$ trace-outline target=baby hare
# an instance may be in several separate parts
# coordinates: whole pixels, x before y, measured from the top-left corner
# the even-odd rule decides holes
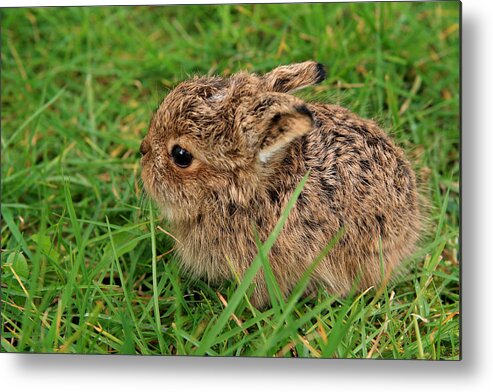
[[[277,67],[263,76],[242,72],[226,77],[196,77],[180,84],[168,94],[152,117],[149,131],[141,145],[143,182],[146,190],[160,207],[177,241],[176,248],[183,267],[194,276],[216,283],[247,271],[257,252],[256,234],[262,242],[267,239],[296,187],[308,171],[309,177],[269,255],[272,270],[283,294],[287,296],[316,257],[338,232],[344,234],[311,274],[310,288],[323,287],[330,293],[345,295],[356,283],[359,290],[379,284],[401,261],[413,252],[422,226],[414,173],[402,150],[394,144],[375,122],[360,118],[348,110],[334,105],[304,102],[290,93],[325,80],[324,66],[312,61]],[[263,274],[256,275],[251,302],[258,307],[269,306],[270,300]]]

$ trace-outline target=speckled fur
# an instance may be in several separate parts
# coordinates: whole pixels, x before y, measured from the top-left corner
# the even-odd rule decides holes
[[[294,90],[321,82],[325,76],[323,66],[310,61],[279,67],[262,76],[241,72],[228,78],[196,77],[177,86],[163,101],[152,118],[149,131],[142,144],[142,176],[146,190],[160,206],[177,240],[177,250],[184,268],[194,276],[203,277],[211,283],[233,278],[233,270],[242,275],[257,253],[253,227],[257,227],[262,241],[267,238],[299,181],[310,170],[309,178],[269,256],[272,267],[283,294],[287,295],[314,259],[340,229],[344,226],[344,235],[313,273],[310,287],[324,287],[331,293],[346,295],[357,279],[360,290],[381,283],[382,275],[379,253],[379,239],[381,235],[385,277],[413,251],[421,229],[421,217],[415,176],[402,150],[372,121],[366,120],[339,106],[304,102],[290,94]],[[170,157],[171,148],[177,144],[190,151],[194,158],[191,165],[184,169],[177,167]],[[269,305],[269,297],[261,272],[251,299],[254,305],[261,307]]]

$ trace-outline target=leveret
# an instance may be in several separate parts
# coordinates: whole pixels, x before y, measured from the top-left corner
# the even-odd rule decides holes
[[[150,196],[157,202],[177,241],[176,248],[183,268],[194,276],[203,278],[212,284],[235,277],[233,270],[241,276],[247,270],[257,253],[256,234],[266,241],[298,183],[309,170],[309,177],[277,240],[269,254],[272,270],[283,294],[287,296],[319,253],[343,227],[344,234],[311,275],[310,289],[322,287],[331,293],[345,295],[356,284],[361,289],[380,284],[402,260],[414,251],[421,228],[421,216],[415,176],[403,152],[375,122],[361,118],[341,106],[318,103],[307,103],[292,95],[292,91],[319,83],[325,79],[324,66],[312,61],[280,66],[263,75],[240,72],[229,77],[195,77],[180,84],[166,96],[152,117],[149,130],[141,145],[143,183]],[[270,300],[262,272],[256,276],[251,302],[258,307],[269,306]]]

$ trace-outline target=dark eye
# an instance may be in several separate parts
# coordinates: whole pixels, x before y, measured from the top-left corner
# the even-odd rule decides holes
[[[178,145],[176,145],[172,148],[171,153],[171,155],[175,164],[180,168],[184,168],[188,167],[191,163],[193,158],[192,154]]]

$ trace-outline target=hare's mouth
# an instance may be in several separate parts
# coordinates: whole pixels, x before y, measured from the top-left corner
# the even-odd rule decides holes
[[[159,171],[151,160],[145,160],[143,156],[142,161],[141,176],[145,191],[159,206],[164,211],[171,211],[174,206],[172,200],[172,196],[167,189],[166,180],[159,175]],[[166,216],[170,215],[167,212]]]
[[[151,198],[157,201],[161,198],[159,194],[159,190],[157,186],[159,182],[159,178],[156,178],[155,170],[152,163],[145,159],[145,156],[143,156],[141,164],[141,176],[145,191],[151,196]]]

